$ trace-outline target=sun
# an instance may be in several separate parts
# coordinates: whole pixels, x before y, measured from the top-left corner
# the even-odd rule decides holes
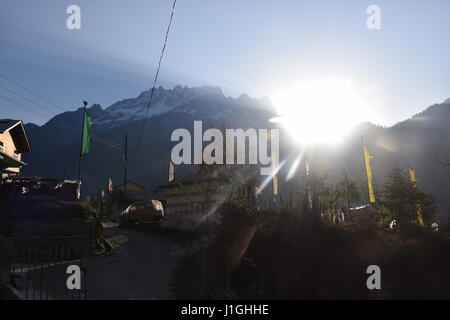
[[[351,80],[339,78],[327,78],[298,84],[280,91],[270,96],[270,98],[276,109],[279,116],[271,120],[274,122],[280,122],[283,126],[287,128],[297,142],[304,144],[327,143],[333,143],[339,141],[351,128],[357,124],[370,119],[367,106],[353,87]]]

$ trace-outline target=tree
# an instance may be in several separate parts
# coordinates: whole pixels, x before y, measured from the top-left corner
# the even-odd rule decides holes
[[[348,209],[350,208],[351,204],[352,203],[357,202],[361,200],[361,194],[358,188],[357,183],[353,180],[348,179],[348,175],[345,175],[343,180],[339,182],[336,186],[336,194],[337,200],[343,199],[345,202]]]
[[[416,183],[411,181],[406,171],[398,166],[394,166],[388,175],[388,179],[383,188],[382,197],[381,201],[384,207],[388,209],[392,215],[392,219],[395,219],[399,227],[418,221],[418,215],[422,214],[426,223],[434,219],[437,211],[433,197],[424,193],[418,188]]]
[[[419,199],[419,209],[423,219],[424,224],[430,226],[434,221],[435,223],[438,219],[438,210],[435,204],[435,200],[434,197],[419,190],[418,190],[420,198]]]

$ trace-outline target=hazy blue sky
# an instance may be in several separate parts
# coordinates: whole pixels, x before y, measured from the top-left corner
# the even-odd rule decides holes
[[[351,78],[363,95],[377,110],[379,117],[376,121],[388,125],[404,119],[432,104],[441,102],[450,97],[450,0],[417,1],[411,0],[330,0],[286,1],[239,0],[178,0],[173,26],[161,72],[160,85],[171,87],[177,84],[192,86],[208,84],[222,87],[226,95],[236,96],[244,92],[256,97],[267,96],[284,86],[311,78],[334,76]],[[151,86],[155,67],[160,52],[172,0],[32,0],[2,0],[0,6],[0,73],[10,77],[69,110],[79,107],[83,99],[100,103],[104,108],[118,100],[137,95]],[[23,91],[0,77],[0,94],[43,113],[42,118],[0,97],[0,118],[17,118],[42,124],[51,115],[1,88],[6,88],[23,94]],[[67,30],[66,25],[66,8],[73,3],[81,7],[81,30]],[[374,3],[381,8],[382,30],[368,30],[366,8]]]

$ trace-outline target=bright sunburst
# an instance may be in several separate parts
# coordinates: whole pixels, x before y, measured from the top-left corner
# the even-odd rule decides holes
[[[369,120],[368,109],[353,88],[350,80],[342,79],[326,79],[322,80],[299,84],[281,91],[271,96],[272,101],[277,110],[279,116],[272,121],[282,123],[291,133],[297,142],[308,144],[317,143],[330,143],[338,141],[343,135],[355,125],[361,122]]]

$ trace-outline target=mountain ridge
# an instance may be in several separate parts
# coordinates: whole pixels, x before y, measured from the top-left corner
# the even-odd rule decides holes
[[[445,178],[450,172],[436,161],[435,153],[450,150],[450,131],[447,127],[450,120],[450,104],[433,104],[421,112],[390,127],[384,127],[368,122],[362,123],[351,129],[334,156],[345,167],[337,167],[336,163],[325,163],[329,157],[324,153],[319,153],[316,162],[319,169],[338,179],[342,174],[344,168],[364,188],[364,171],[361,160],[361,136],[368,147],[373,158],[372,164],[377,188],[381,187],[391,166],[395,164],[413,167],[416,171],[419,186],[437,198],[441,216],[445,217],[450,207],[450,201],[446,190],[450,190],[450,179]],[[264,98],[252,98],[244,94],[236,98],[226,97],[219,87],[200,87],[192,88],[177,86],[172,89],[155,88],[154,104],[150,108],[141,145],[129,169],[130,178],[148,186],[155,186],[166,182],[167,165],[171,148],[175,144],[169,140],[171,132],[178,128],[192,129],[194,120],[204,120],[204,127],[255,128],[266,128],[272,125],[268,120],[277,114],[270,102]],[[79,144],[83,108],[73,111],[65,112],[56,116],[43,125],[26,124],[33,152],[24,159],[29,165],[23,169],[24,175],[34,175],[61,178],[73,178],[77,176]],[[130,157],[133,157],[149,98],[150,90],[145,90],[134,98],[123,99],[104,109],[97,103],[88,108],[93,120],[92,134],[121,145],[125,135],[129,136]],[[93,140],[91,151],[84,159],[83,168],[84,192],[91,193],[105,186],[110,177],[117,183],[123,181],[123,161],[121,152],[101,144]],[[280,156],[285,156],[289,154],[291,146],[284,146]]]

